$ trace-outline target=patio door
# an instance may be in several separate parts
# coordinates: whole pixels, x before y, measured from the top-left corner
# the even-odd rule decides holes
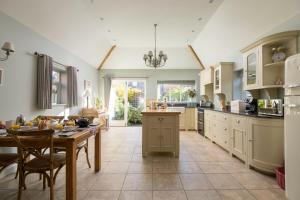
[[[146,81],[139,79],[112,79],[110,97],[109,107],[110,119],[110,126],[133,126],[141,124],[141,112],[145,107],[145,95]]]

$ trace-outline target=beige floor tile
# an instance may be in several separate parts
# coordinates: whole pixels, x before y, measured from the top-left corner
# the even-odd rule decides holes
[[[119,200],[152,200],[152,191],[122,191],[120,196]]]
[[[243,189],[242,185],[240,185],[238,181],[232,176],[229,174],[207,174],[207,176],[210,182],[211,182],[215,189]]]
[[[283,190],[279,189],[269,189],[265,190],[250,190],[250,193],[255,196],[256,199],[259,200],[286,200],[285,194]]]
[[[125,175],[123,174],[100,174],[95,182],[91,188],[91,190],[121,190],[125,179]]]
[[[116,154],[112,157],[111,161],[117,161],[121,162],[126,161],[124,162],[129,161],[133,160],[132,159],[132,156],[134,155],[131,154]]]
[[[198,164],[204,173],[228,173],[228,171],[222,167],[222,166],[215,162],[198,162]]]
[[[215,190],[203,190],[199,191],[195,190],[196,191],[186,191],[186,192],[188,199],[189,200],[221,200],[220,196],[218,194]]]
[[[127,174],[122,190],[152,190],[152,174]]]
[[[172,161],[153,161],[153,173],[177,173],[176,162]]]
[[[187,199],[186,195],[184,191],[153,191],[153,200],[187,200]]]
[[[219,195],[220,195],[222,200],[255,200],[255,198],[246,190],[218,190]]]
[[[128,170],[128,173],[152,173],[153,171],[153,166],[152,162],[147,162],[147,161],[145,162],[131,162]]]
[[[118,200],[120,193],[120,191],[89,191],[85,199],[86,200]]]
[[[102,173],[127,173],[129,166],[130,162],[109,162],[107,166],[104,169],[103,167]]]
[[[153,190],[182,190],[183,187],[182,186],[179,175],[177,174],[153,174]]]
[[[235,174],[232,174],[232,176],[236,179],[247,189],[265,189],[272,188],[271,184],[264,179],[260,176],[259,176],[254,173],[239,173]]]
[[[245,164],[239,161],[237,162],[227,162],[221,161],[223,162],[219,162],[219,166],[220,165],[230,173],[249,173],[251,170],[247,168]]]
[[[201,169],[196,162],[178,162],[176,165],[178,173],[203,173]]]
[[[213,188],[211,184],[208,180],[206,176],[207,175],[201,174],[180,174],[180,178],[182,182],[183,186],[185,190],[204,190],[211,189]]]

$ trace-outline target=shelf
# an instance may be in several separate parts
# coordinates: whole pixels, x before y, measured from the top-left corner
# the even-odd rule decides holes
[[[271,63],[265,64],[264,67],[278,67],[276,66],[284,67],[285,63],[284,61],[280,61],[282,62]]]

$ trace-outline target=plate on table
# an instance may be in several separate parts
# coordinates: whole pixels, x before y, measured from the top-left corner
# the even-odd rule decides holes
[[[77,133],[76,132],[72,132],[68,131],[70,132],[59,132],[58,135],[60,137],[68,137],[73,135]]]
[[[101,124],[99,123],[93,123],[88,126],[97,126]]]
[[[74,131],[78,128],[75,126],[65,126],[63,130],[60,132],[64,132],[65,133]]]

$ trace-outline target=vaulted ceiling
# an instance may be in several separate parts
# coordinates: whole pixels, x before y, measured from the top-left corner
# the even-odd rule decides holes
[[[199,69],[199,65],[188,51],[187,45],[191,44],[206,67],[221,61],[236,61],[236,56],[241,48],[273,30],[282,30],[275,28],[285,23],[300,13],[300,0],[294,0],[207,0],[98,0],[0,0],[0,10],[28,27],[81,58],[94,67],[98,67],[113,44],[117,46],[103,67],[104,69],[136,68],[145,69],[142,58],[143,54],[153,49],[154,41],[153,24],[158,22],[158,47],[163,50],[170,56],[166,68]],[[297,22],[294,26],[287,25],[290,29],[297,27]]]
[[[200,32],[223,0],[150,0],[58,0],[28,0],[24,1],[16,0],[0,0],[1,4],[0,9],[5,13],[73,53],[87,62],[96,67],[100,64],[106,53],[112,46],[116,44],[118,48],[126,50],[128,47],[141,49],[141,56],[127,58],[130,60],[139,59],[140,63],[137,67],[144,68],[142,57],[144,52],[151,50],[154,44],[153,24],[158,22],[158,45],[163,48],[183,48],[188,51],[186,47],[189,42],[194,40]],[[175,57],[169,57],[170,60],[187,59],[187,57]],[[200,68],[194,64],[193,68]],[[138,63],[134,60],[133,64]],[[190,56],[188,59],[194,59]]]

